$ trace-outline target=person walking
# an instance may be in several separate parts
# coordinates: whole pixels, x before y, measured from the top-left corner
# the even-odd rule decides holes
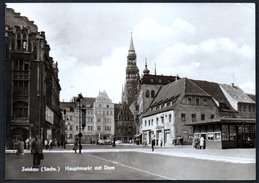
[[[202,135],[200,138],[200,149],[204,149],[204,137]]]
[[[35,139],[32,143],[31,148],[31,152],[33,155],[33,166],[34,168],[38,168],[39,164],[40,166],[41,157],[43,157],[43,145],[41,139],[40,141],[38,134],[37,136],[36,134]]]
[[[23,139],[19,139],[17,143],[17,150],[16,155],[17,153],[18,158],[22,158],[22,157],[24,154],[24,144]]]
[[[77,140],[74,144],[73,151],[74,149],[75,153],[77,153],[78,145]]]
[[[154,151],[155,141],[156,141],[155,138],[153,138],[151,143],[152,145],[152,151]]]
[[[48,148],[48,139],[45,139],[44,143],[46,151]]]

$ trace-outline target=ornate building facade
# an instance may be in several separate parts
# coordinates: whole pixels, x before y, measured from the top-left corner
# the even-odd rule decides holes
[[[115,138],[116,140],[120,140],[124,143],[130,143],[133,139],[133,138],[136,133],[136,127],[134,121],[134,116],[131,111],[127,103],[125,102],[121,103],[123,104],[115,104]]]
[[[59,106],[60,105],[59,96],[61,89],[58,76],[58,64],[49,55],[50,47],[47,42],[44,32],[38,32],[38,28],[33,21],[29,21],[27,17],[21,16],[20,13],[17,13],[12,9],[5,7],[5,40],[6,62],[6,83],[5,87],[6,91],[6,139],[8,148],[11,148],[14,140],[21,138],[24,140],[32,138],[38,135],[43,139],[47,138],[52,139],[61,140],[64,134],[62,117]]]

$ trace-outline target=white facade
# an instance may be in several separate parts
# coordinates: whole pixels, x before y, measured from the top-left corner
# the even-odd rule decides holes
[[[157,140],[159,145],[161,145],[161,140],[163,146],[168,146],[166,145],[172,144],[173,139],[176,138],[175,125],[175,114],[174,110],[169,111],[163,112],[146,117],[142,117],[142,129],[141,129],[143,136],[143,140],[147,140],[147,143],[150,144],[153,137]]]
[[[114,105],[109,97],[105,91],[101,92],[96,99],[96,100],[94,104],[94,130],[97,135],[98,133],[98,137],[102,139],[108,139],[112,140],[114,136],[115,127],[114,122]]]

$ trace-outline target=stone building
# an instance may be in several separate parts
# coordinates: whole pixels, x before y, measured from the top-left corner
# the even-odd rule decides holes
[[[6,91],[6,132],[7,142],[6,144],[10,149],[15,139],[22,138],[24,140],[35,137],[35,135],[39,135],[43,139],[47,138],[52,139],[61,140],[64,134],[62,117],[59,106],[60,105],[59,96],[61,89],[58,76],[58,63],[54,61],[52,57],[49,56],[50,47],[47,42],[44,32],[38,32],[38,27],[34,22],[16,12],[12,9],[5,7],[5,33],[6,83],[5,87]]]
[[[191,144],[194,136],[199,137],[203,136],[206,142],[206,148],[223,148],[246,147],[247,143],[246,139],[249,137],[251,141],[255,141],[255,102],[246,95],[240,88],[206,81],[192,80],[185,78],[183,78],[162,87],[143,116],[142,123],[142,128],[143,138],[146,138],[149,143],[154,136],[163,145],[168,145],[172,144],[174,139],[183,139],[182,143]],[[250,105],[250,110],[248,114],[243,114],[244,106],[249,110]]]
[[[104,91],[99,93],[99,94],[96,98],[90,97],[82,97],[79,103],[78,97],[73,97],[73,102],[61,102],[61,109],[62,109],[64,118],[66,122],[66,126],[65,130],[67,142],[70,143],[74,143],[79,137],[79,132],[82,132],[81,142],[88,144],[93,143],[97,143],[99,139],[106,139],[113,140],[115,132],[114,115],[114,105],[109,97],[105,91]],[[66,114],[64,114],[64,110],[65,108]]]
[[[140,130],[142,127],[142,122],[141,124],[143,114],[144,114],[157,94],[161,87],[168,84],[169,83],[173,82],[178,79],[178,80],[181,79],[177,76],[157,75],[155,70],[155,74],[150,74],[150,72],[147,66],[147,59],[145,62],[145,68],[143,72],[143,74],[139,82],[138,93],[137,98],[135,102],[135,118],[137,129],[136,131],[137,133],[135,137],[141,136],[141,134],[142,134]]]
[[[133,139],[133,138],[136,133],[136,127],[134,121],[134,116],[131,111],[127,103],[125,102],[121,103],[123,104],[115,104],[115,138],[116,140],[120,140],[124,143],[130,143]]]
[[[106,92],[107,91],[102,91],[104,92],[100,92],[95,101],[94,104],[95,122],[94,120],[95,125],[94,127],[96,135],[96,140],[101,139],[108,139],[112,140],[114,136],[115,131],[114,114],[114,105],[109,97]]]
[[[138,90],[139,76],[139,70],[137,66],[137,54],[136,56],[132,35],[131,38],[130,47],[129,49],[127,59],[126,76],[126,80],[124,88],[122,92],[122,103],[125,102],[130,106],[136,99]]]

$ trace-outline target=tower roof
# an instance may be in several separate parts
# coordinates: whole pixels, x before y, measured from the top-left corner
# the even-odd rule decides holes
[[[145,58],[145,68],[143,72],[145,76],[146,75],[150,73],[149,69],[147,67],[147,58]]]
[[[131,39],[129,51],[135,51],[133,41],[132,32],[131,34]]]

